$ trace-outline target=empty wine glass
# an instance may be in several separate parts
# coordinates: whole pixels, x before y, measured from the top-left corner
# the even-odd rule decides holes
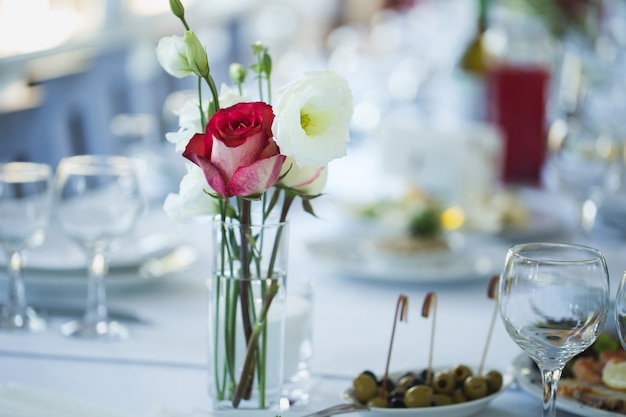
[[[618,286],[615,300],[614,311],[616,326],[618,337],[622,346],[626,350],[626,272],[625,272]]]
[[[129,332],[123,324],[109,320],[106,302],[106,292],[104,279],[108,272],[110,247],[114,241],[130,232],[142,209],[142,200],[136,175],[131,160],[125,157],[115,156],[80,155],[61,159],[57,169],[55,193],[56,201],[56,219],[61,230],[68,236],[82,246],[87,255],[88,281],[86,310],[82,319],[71,321],[62,325],[61,332],[67,336],[114,339],[126,338]]]
[[[51,210],[52,197],[52,173],[49,165],[23,162],[0,163],[0,245],[7,254],[6,266],[8,278],[7,300],[0,313],[0,329],[6,329],[30,331],[39,331],[45,329],[45,323],[26,302],[24,284],[22,274],[22,268],[24,261],[22,253],[27,248],[37,246],[43,243],[46,228]]]
[[[573,199],[577,206],[578,212],[578,229],[576,238],[584,241],[594,225],[600,201],[603,197],[606,182],[611,168],[617,160],[619,145],[613,134],[608,130],[595,127],[589,122],[584,122],[571,116],[567,121],[558,120],[551,126],[549,134],[549,141],[552,154],[552,161],[555,173],[555,179],[559,188]]]
[[[567,361],[590,346],[602,331],[606,320],[609,303],[609,278],[604,255],[598,250],[580,245],[552,243],[529,243],[514,246],[508,250],[499,287],[499,308],[506,330],[515,342],[527,353],[540,369],[543,382],[543,417],[554,417],[557,387],[563,368]]]

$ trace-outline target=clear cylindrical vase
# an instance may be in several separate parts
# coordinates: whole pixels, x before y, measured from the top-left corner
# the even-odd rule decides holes
[[[209,390],[214,409],[281,409],[281,395],[283,379],[286,307],[286,283],[288,260],[288,223],[240,224],[242,223],[215,218],[212,229],[213,247],[213,269],[208,285],[209,375]]]

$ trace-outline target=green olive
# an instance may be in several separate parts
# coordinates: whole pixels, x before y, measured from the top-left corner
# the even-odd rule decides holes
[[[464,365],[461,364],[453,368],[452,373],[458,386],[461,386],[465,379],[472,375],[472,371],[471,370],[468,366]]]
[[[452,397],[453,403],[457,404],[458,403],[463,403],[468,401],[467,397],[463,391],[462,389],[457,389],[452,393]]]
[[[388,408],[388,400],[385,398],[379,396],[375,396],[367,401],[367,406],[370,407],[384,408]]]
[[[406,389],[408,389],[410,387],[411,383],[416,377],[413,375],[406,375],[402,377],[398,380],[397,388],[398,387],[403,387]]]
[[[463,390],[467,398],[470,400],[481,398],[487,395],[488,389],[487,383],[485,378],[478,376],[471,376],[466,378],[463,385]]]
[[[447,372],[440,372],[435,375],[433,382],[433,388],[435,393],[449,394],[453,392],[456,384],[453,375]]]
[[[370,375],[366,373],[362,373],[353,380],[353,387],[354,395],[359,402],[365,403],[380,392],[376,381]]]
[[[451,396],[447,394],[443,394],[439,393],[433,395],[432,404],[434,406],[438,406],[449,405],[453,404],[453,400]]]
[[[404,395],[405,391],[406,393],[407,388],[406,388],[402,385],[397,385],[391,392],[390,390],[390,395],[392,395],[395,393],[396,393]]]
[[[404,396],[404,402],[406,406],[410,408],[421,407],[428,407],[432,404],[433,392],[432,388],[426,385],[417,385],[407,390]]]
[[[495,370],[491,370],[484,376],[486,380],[488,387],[488,393],[494,393],[500,390],[502,386],[503,382],[503,377],[501,373]]]

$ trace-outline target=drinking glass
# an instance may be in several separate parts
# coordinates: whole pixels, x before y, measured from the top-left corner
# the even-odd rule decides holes
[[[609,278],[606,264],[603,254],[594,248],[572,244],[548,243],[527,243],[511,247],[508,251],[499,285],[499,308],[506,330],[515,342],[527,353],[540,369],[543,382],[543,417],[554,417],[557,387],[563,368],[567,361],[590,346],[596,339],[604,327],[609,304]]]
[[[615,301],[614,310],[616,326],[618,337],[622,346],[626,350],[626,272],[625,272],[618,286]]]
[[[86,309],[82,319],[71,321],[62,325],[61,333],[67,336],[110,339],[122,339],[128,337],[128,329],[120,323],[109,319],[106,303],[105,277],[108,271],[110,247],[117,239],[129,233],[136,222],[143,206],[136,175],[131,160],[125,157],[112,156],[80,155],[65,158],[60,161],[57,170],[55,191],[56,219],[61,230],[83,248],[87,256],[88,280]]]
[[[48,165],[35,163],[21,162],[0,163],[0,245],[7,254],[6,266],[8,278],[7,300],[0,313],[0,329],[5,329],[31,331],[39,331],[45,329],[45,323],[26,302],[22,268],[24,262],[23,251],[28,248],[40,245],[43,241],[52,205],[52,172]]]
[[[599,203],[603,196],[607,179],[612,166],[617,162],[618,153],[618,142],[610,131],[593,126],[591,122],[584,122],[576,118],[569,118],[566,122],[560,121],[561,125],[555,123],[551,131],[552,159],[558,187],[573,199],[577,206],[578,212],[578,222],[577,239],[584,240],[592,230],[595,222]],[[561,129],[561,134],[553,133]],[[553,138],[558,135],[558,139]]]

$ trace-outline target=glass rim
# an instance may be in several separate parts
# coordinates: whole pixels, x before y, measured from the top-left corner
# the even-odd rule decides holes
[[[69,173],[79,172],[85,175],[112,175],[118,172],[132,172],[134,169],[132,160],[127,157],[119,155],[107,155],[86,154],[82,155],[75,155],[62,158],[59,163],[57,170],[61,172],[69,171]]]
[[[16,161],[11,162],[0,163],[0,181],[12,183],[43,181],[51,178],[52,174],[52,170],[50,165],[43,163]]]
[[[286,226],[289,224],[289,220],[279,221],[277,215],[273,214],[269,216],[268,221],[261,223],[254,221],[247,226],[254,228],[262,228],[260,227],[268,228]],[[219,224],[228,227],[240,227],[241,223],[237,220],[229,217],[224,220],[220,214],[213,215],[213,224],[215,225]]]
[[[598,249],[586,245],[571,243],[545,242],[530,242],[517,244],[510,247],[507,252],[510,256],[514,256],[521,259],[534,260],[540,260],[545,262],[557,264],[562,263],[572,264],[570,263],[581,263],[596,262],[599,260],[606,261],[603,252]],[[536,254],[527,254],[526,252],[537,250],[541,248],[547,248],[556,250],[573,250],[581,254],[587,254],[587,256],[582,256],[574,258],[562,259],[557,258],[548,254],[539,256]]]

